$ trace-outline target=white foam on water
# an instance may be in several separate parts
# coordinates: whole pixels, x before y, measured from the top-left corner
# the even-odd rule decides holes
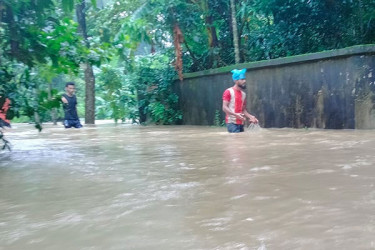
[[[239,195],[231,197],[230,200],[236,200],[244,197],[248,195],[246,194],[241,194],[243,195]]]
[[[250,125],[246,128],[246,132],[256,132],[260,131],[261,128],[259,124],[250,123]]]
[[[274,197],[266,196],[257,196],[252,199],[254,200],[268,200]]]
[[[260,246],[259,246],[257,250],[267,250],[266,246],[263,241]]]
[[[335,171],[336,170],[328,169],[319,169],[312,171],[313,173],[318,174],[319,174],[334,173]]]
[[[218,217],[220,218],[216,218],[206,219],[201,221],[200,224],[203,227],[207,227],[212,231],[221,231],[226,230],[229,223],[232,219],[231,217]]]
[[[344,165],[343,164],[342,169],[348,170],[346,169],[350,169],[353,167],[350,165]]]
[[[254,172],[261,171],[268,171],[272,169],[272,167],[268,166],[264,166],[262,167],[255,167],[250,169],[250,171],[256,171]]]
[[[367,161],[364,159],[358,158],[360,159],[356,159],[354,163],[344,164],[337,164],[337,166],[342,168],[344,170],[348,170],[354,168],[362,167],[363,166],[372,166],[372,163]]]

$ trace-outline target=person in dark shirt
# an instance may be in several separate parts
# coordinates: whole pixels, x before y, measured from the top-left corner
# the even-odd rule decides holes
[[[65,128],[69,128],[73,127],[77,128],[81,128],[82,126],[79,120],[77,112],[77,106],[76,108],[77,103],[77,99],[75,93],[75,83],[71,82],[67,82],[65,88],[66,93],[62,95],[61,99],[63,103],[63,107],[65,115],[64,120],[64,124]]]

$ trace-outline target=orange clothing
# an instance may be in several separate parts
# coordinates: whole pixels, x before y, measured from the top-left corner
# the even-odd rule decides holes
[[[6,114],[8,110],[10,107],[10,100],[7,98],[6,98],[4,103],[2,107],[0,107],[0,119],[1,119],[6,122],[9,123],[10,123],[10,121],[6,119]]]

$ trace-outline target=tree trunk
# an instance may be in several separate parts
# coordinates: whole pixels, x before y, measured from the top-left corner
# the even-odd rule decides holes
[[[218,57],[214,50],[219,46],[219,43],[216,32],[216,29],[213,23],[213,17],[211,13],[210,8],[209,2],[210,1],[206,0],[203,5],[203,9],[204,13],[209,13],[205,17],[205,21],[206,29],[208,37],[209,48],[210,52],[209,67],[217,67],[218,61]]]
[[[206,63],[208,68],[216,67],[217,66],[218,56],[216,55],[214,50],[219,46],[219,41],[216,33],[216,29],[214,25],[214,19],[212,15],[212,11],[210,8],[210,0],[198,0],[194,1],[194,0],[192,2],[197,5],[198,5],[202,13],[204,13],[205,26],[207,34],[208,39],[209,59]]]
[[[86,7],[85,0],[78,0],[76,6],[76,13],[77,21],[79,25],[78,29],[85,41],[87,46],[88,46],[87,35],[86,22],[85,11]]]
[[[95,78],[93,72],[92,66],[88,63],[86,63],[84,72],[86,85],[85,83],[85,93],[86,91],[85,100],[85,124],[95,124]]]
[[[56,116],[57,118],[56,108],[52,108],[51,113],[51,118],[54,125],[57,125],[57,120]],[[52,84],[50,81],[48,84],[48,99],[51,100],[52,100]]]
[[[358,0],[358,4],[359,8],[358,12],[359,14],[359,21],[360,25],[359,25],[361,37],[362,38],[360,42],[363,42],[364,35],[364,31],[363,14],[363,4],[362,0]]]
[[[95,77],[93,73],[92,65],[87,61],[84,64],[85,88],[86,92],[85,105],[85,124],[95,124]],[[85,42],[87,47],[89,48],[89,42],[88,44],[86,25],[85,8],[86,10],[85,0],[79,0],[76,6],[76,13],[77,19],[79,26],[79,30]]]
[[[9,36],[10,44],[10,50],[11,51],[7,52],[8,49],[4,48],[5,52],[6,53],[10,53],[12,58],[13,57],[27,64],[31,64],[30,63],[28,59],[25,59],[29,57],[24,57],[24,55],[21,50],[20,45],[20,39],[19,34],[17,31],[16,23],[14,15],[12,8],[2,3],[1,3],[0,7],[0,12],[2,12],[1,16],[0,23],[8,23],[9,29],[14,31],[13,32],[9,32],[10,38]]]
[[[216,29],[213,24],[213,20],[212,16],[209,16],[205,18],[206,23],[207,27],[206,29],[207,29],[208,36],[209,42],[209,46],[212,48],[218,47],[218,39],[216,33]]]
[[[146,100],[146,96],[143,94],[145,90],[140,89],[140,87],[138,87],[137,94],[138,107],[139,115],[139,124],[145,124],[147,121],[147,117],[146,108],[148,105],[149,104]]]
[[[236,0],[230,0],[231,10],[232,23],[233,33],[233,40],[235,56],[235,62],[236,64],[240,63],[240,56],[239,49],[238,34],[236,18],[235,1]]]
[[[34,113],[34,117],[35,123],[37,126],[42,124],[41,123],[41,122],[39,113],[35,110]]]
[[[177,22],[175,22],[173,29],[175,52],[176,57],[175,68],[178,73],[178,74],[180,81],[183,81],[183,72],[182,74],[183,69],[182,54],[183,54],[182,51],[181,43],[183,43],[184,39],[183,40],[183,35],[181,31]]]

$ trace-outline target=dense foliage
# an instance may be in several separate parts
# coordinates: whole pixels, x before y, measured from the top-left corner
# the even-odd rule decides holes
[[[12,99],[12,111],[15,116],[26,115],[38,124],[62,116],[59,101],[64,79],[83,79],[85,75],[82,64],[94,66],[95,86],[96,118],[143,123],[174,124],[182,118],[178,108],[178,98],[172,89],[172,84],[178,77],[183,80],[183,73],[225,66],[235,63],[235,47],[239,52],[240,62],[256,61],[339,48],[360,44],[375,43],[375,0],[345,0],[341,1],[325,0],[245,0],[241,1],[207,0],[107,0],[87,1],[84,10],[84,26],[72,14],[82,6],[81,0],[0,0],[0,93]],[[78,80],[78,101],[84,101],[83,80]],[[234,5],[235,31],[233,31],[231,1]],[[81,32],[85,26],[86,34]]]

